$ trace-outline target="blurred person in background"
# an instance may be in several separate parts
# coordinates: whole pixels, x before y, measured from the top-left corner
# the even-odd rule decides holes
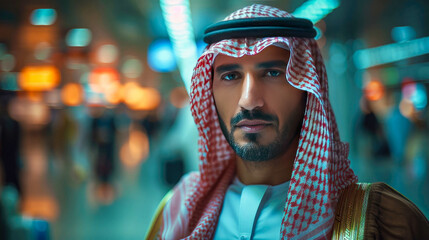
[[[0,101],[0,161],[2,170],[2,174],[0,174],[3,178],[3,185],[9,185],[17,189],[18,193],[21,194],[20,171],[20,138],[21,128],[18,122],[11,117],[7,109],[9,105],[10,99],[12,99],[14,94],[10,92],[4,91],[0,94],[1,98]]]
[[[98,183],[103,184],[111,183],[114,172],[115,166],[114,160],[115,158],[116,127],[114,120],[114,116],[112,112],[108,110],[100,108],[94,108],[90,110],[98,113],[93,115],[91,127],[91,140],[94,157],[94,164],[95,176]]]
[[[429,222],[412,202],[384,183],[359,183],[348,161],[348,144],[341,142],[334,115],[329,101],[326,71],[320,51],[314,38],[315,32],[310,21],[294,18],[289,13],[272,7],[256,4],[234,12],[223,21],[207,28],[204,39],[209,45],[198,61],[192,78],[191,97],[191,110],[199,131],[200,171],[187,174],[162,201],[147,235],[148,239],[326,239],[356,239],[423,239],[429,237]]]

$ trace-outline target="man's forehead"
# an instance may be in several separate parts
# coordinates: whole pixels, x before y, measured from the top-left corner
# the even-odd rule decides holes
[[[286,68],[287,64],[287,60],[272,60],[270,61],[266,61],[254,63],[245,64],[239,63],[233,63],[219,64],[214,66],[215,72],[219,74],[220,73],[229,71],[238,70],[242,69],[248,65],[253,68],[258,69],[282,68]]]
[[[270,46],[258,53],[253,55],[245,55],[241,57],[237,57],[231,56],[224,54],[219,53],[214,60],[213,67],[216,68],[222,65],[235,65],[240,66],[249,64],[258,67],[268,67],[287,64],[288,60],[290,56],[290,51],[286,49],[280,47],[274,46]]]

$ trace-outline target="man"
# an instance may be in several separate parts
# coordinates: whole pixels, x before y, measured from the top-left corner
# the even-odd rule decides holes
[[[287,13],[278,9],[262,5],[253,5],[236,11],[223,21],[206,29],[205,40],[210,44],[199,59],[192,78],[191,101],[191,110],[199,131],[200,172],[186,175],[167,197],[166,204],[159,211],[147,238],[174,239],[280,239],[375,238],[421,238],[429,233],[429,223],[414,205],[385,184],[356,184],[357,178],[349,167],[348,146],[340,141],[334,115],[329,102],[326,72],[320,52],[313,38],[315,34],[311,22],[293,18]],[[402,216],[406,221],[391,221]]]

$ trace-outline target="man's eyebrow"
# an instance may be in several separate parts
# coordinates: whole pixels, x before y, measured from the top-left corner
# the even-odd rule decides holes
[[[271,68],[275,67],[282,68],[286,68],[287,64],[287,62],[282,60],[276,60],[272,61],[262,62],[257,64],[257,68]]]
[[[235,70],[243,68],[238,64],[223,64],[225,65],[221,65],[215,68],[215,72],[218,74],[221,74],[219,73]]]

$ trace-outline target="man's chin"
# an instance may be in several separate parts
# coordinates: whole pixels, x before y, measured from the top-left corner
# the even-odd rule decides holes
[[[237,155],[242,159],[247,161],[258,162],[268,161],[274,158],[277,154],[274,153],[271,146],[263,146],[259,144],[253,143],[255,142],[251,142],[243,145],[234,145],[233,148]]]

